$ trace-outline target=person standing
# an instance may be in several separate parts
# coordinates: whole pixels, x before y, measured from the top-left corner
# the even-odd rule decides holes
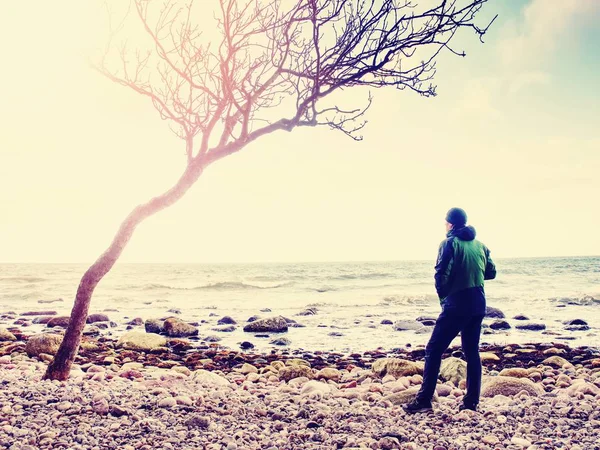
[[[467,226],[467,215],[462,208],[451,208],[446,215],[446,224],[447,238],[441,243],[435,268],[435,286],[442,308],[425,351],[425,364],[422,385],[414,401],[402,406],[407,413],[427,412],[432,410],[431,402],[436,386],[441,364],[442,354],[460,332],[462,348],[467,362],[467,390],[459,409],[476,410],[479,402],[482,370],[479,353],[479,345],[481,326],[486,310],[486,301],[484,289],[484,281],[496,278],[496,267],[490,256],[490,250],[479,241],[475,239],[476,233],[472,226]]]

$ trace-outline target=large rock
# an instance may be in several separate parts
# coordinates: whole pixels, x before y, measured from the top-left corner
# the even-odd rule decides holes
[[[55,355],[64,337],[60,335],[51,333],[40,333],[32,336],[28,339],[25,350],[29,356],[38,356],[41,354],[46,354]]]
[[[340,380],[342,375],[340,371],[334,368],[329,367],[325,367],[317,372],[316,377],[318,379],[332,380],[336,382]]]
[[[217,324],[220,325],[236,325],[237,323],[234,319],[229,316],[223,316],[222,318],[218,320]]]
[[[231,384],[227,379],[220,375],[216,373],[208,371],[203,369],[199,369],[194,371],[192,375],[192,380],[200,384],[207,385],[227,386]]]
[[[489,362],[496,362],[500,361],[500,359],[495,353],[489,352],[480,352],[480,359],[482,363]]]
[[[15,335],[9,331],[4,328],[0,328],[0,341],[16,341],[17,339]]]
[[[507,321],[503,320],[496,320],[490,324],[490,328],[494,330],[502,330],[509,329],[512,327],[511,326]]]
[[[525,323],[521,324],[518,324],[514,327],[519,330],[536,331],[546,330],[546,325],[541,323]]]
[[[60,327],[65,328],[68,326],[70,318],[69,316],[58,316],[50,319],[47,323],[47,327]]]
[[[440,371],[440,375],[443,380],[452,382],[457,387],[460,381],[466,379],[467,367],[467,363],[463,360],[459,358],[454,357],[450,357],[443,360],[441,366]]]
[[[315,378],[315,374],[311,368],[305,365],[292,365],[280,369],[277,375],[279,379],[285,381],[289,381],[295,378],[301,377],[305,377],[311,379]]]
[[[123,334],[119,339],[116,346],[131,350],[135,350],[150,351],[167,345],[167,340],[162,336],[152,333],[147,333],[136,331],[132,331]]]
[[[408,360],[397,358],[382,358],[375,361],[372,366],[372,370],[377,374],[382,377],[386,375],[391,375],[395,377],[409,376],[423,373],[423,362],[415,362]]]
[[[505,315],[500,309],[488,306],[486,308],[485,318],[491,318],[504,319]]]
[[[284,332],[288,330],[288,324],[286,320],[283,316],[277,316],[275,317],[265,318],[256,320],[245,325],[243,330],[246,332]]]
[[[154,333],[158,334],[164,332],[164,320],[158,319],[147,319],[144,325],[145,325],[145,331],[148,333]]]
[[[513,396],[522,391],[526,391],[530,396],[538,396],[544,393],[544,389],[539,385],[526,378],[518,378],[502,376],[497,376],[493,377],[486,377],[485,376],[481,391],[481,397],[493,397],[497,395],[503,395],[508,397]]]
[[[564,358],[557,355],[554,355],[549,357],[542,361],[543,364],[551,366],[557,368],[564,368],[562,367],[572,368],[573,366],[574,365]]]
[[[106,322],[110,321],[109,317],[105,314],[97,313],[93,314],[89,314],[86,320],[88,324],[99,322]]]
[[[198,329],[177,318],[170,318],[164,321],[164,330],[167,335],[171,337],[181,337],[194,336],[198,334]]]
[[[395,320],[393,327],[395,331],[418,330],[422,328],[423,327],[422,323],[415,320],[397,320],[396,322]]]
[[[578,326],[585,326],[589,324],[584,320],[582,319],[572,319],[574,320],[569,320],[563,321],[564,326],[565,325]]]

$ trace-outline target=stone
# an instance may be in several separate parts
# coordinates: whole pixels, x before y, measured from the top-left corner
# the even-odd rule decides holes
[[[491,318],[504,319],[505,315],[500,309],[489,306],[487,306],[486,309],[485,317],[487,318]]]
[[[209,417],[203,416],[195,415],[185,421],[185,425],[189,428],[191,429],[196,428],[205,429],[209,428],[211,422]]]
[[[503,320],[496,320],[490,324],[490,328],[494,330],[502,330],[509,329],[512,327],[511,326],[507,321]]]
[[[517,378],[528,378],[529,376],[529,372],[527,369],[521,368],[505,368],[500,371],[499,376],[503,376]]]
[[[109,413],[110,407],[109,409],[109,404],[106,398],[102,397],[93,400],[92,405],[93,410],[98,414],[102,415],[106,415]]]
[[[177,396],[176,398],[175,396],[176,404],[179,405],[188,406],[192,406],[193,404],[193,402],[191,398],[187,396]]]
[[[287,338],[282,338],[284,337],[280,338],[277,338],[270,341],[270,344],[273,345],[282,346],[286,346],[291,344],[291,340]]]
[[[245,325],[243,329],[246,332],[283,332],[288,331],[288,324],[286,319],[282,316],[269,317],[271,318],[258,319]]]
[[[89,324],[99,322],[106,322],[110,321],[109,317],[104,314],[97,313],[93,314],[89,314],[85,322]]]
[[[333,381],[338,382],[341,378],[341,372],[335,368],[327,367],[320,370],[316,373],[316,379],[332,380]]]
[[[297,316],[301,316],[316,315],[318,310],[314,307],[310,307],[296,314]]]
[[[495,445],[500,443],[500,439],[494,435],[487,435],[482,438],[482,442],[485,444],[491,445]]]
[[[129,325],[135,326],[139,326],[143,324],[144,323],[142,319],[143,318],[137,317],[126,323]]]
[[[542,352],[545,355],[558,355],[565,354],[567,353],[565,349],[552,347],[547,349]]]
[[[380,324],[385,325],[393,325],[393,321],[392,321],[388,319],[383,319],[380,323]]]
[[[117,342],[116,346],[121,347],[125,349],[132,350],[151,351],[158,348],[164,347],[168,344],[166,338],[157,334],[151,333],[147,333],[136,331],[130,331],[122,335]]]
[[[289,381],[295,378],[301,377],[305,377],[311,379],[315,378],[315,375],[313,371],[310,367],[303,365],[294,365],[290,366],[287,366],[280,369],[277,375],[279,379],[285,381]]]
[[[153,333],[158,334],[164,332],[164,321],[159,319],[147,319],[144,325],[145,325],[145,331],[148,333]]]
[[[238,323],[234,320],[234,319],[229,316],[225,316],[218,320],[217,324],[220,325],[234,325]]]
[[[60,327],[65,328],[69,325],[70,316],[58,316],[50,319],[47,323],[47,327]]]
[[[229,386],[230,382],[224,377],[216,373],[202,369],[197,369],[192,374],[192,380],[200,384],[209,385],[225,386]]]
[[[460,381],[466,379],[466,372],[467,364],[464,360],[454,357],[450,357],[443,360],[442,361],[440,369],[440,376],[444,381],[448,381],[452,382],[457,387]]]
[[[587,395],[596,396],[600,395],[600,388],[593,384],[581,379],[577,379],[573,381],[572,385],[567,388],[567,394],[572,397],[576,397],[579,395]]]
[[[251,342],[247,341],[244,341],[240,343],[240,348],[244,350],[246,350],[251,349],[255,347]]]
[[[417,330],[422,328],[423,327],[422,323],[419,322],[415,320],[397,320],[393,325],[393,329],[396,331]]]
[[[321,394],[321,396],[330,393],[331,389],[328,384],[315,380],[310,380],[305,383],[302,387],[300,391],[301,395],[309,395],[315,393]]]
[[[9,331],[4,328],[0,328],[0,341],[16,341],[17,339],[15,335]]]
[[[485,362],[496,362],[500,361],[500,358],[495,353],[489,352],[480,352],[480,359],[482,363]]]
[[[519,314],[515,316],[512,318],[515,320],[529,320],[529,317],[526,316],[522,314]]]
[[[564,358],[557,355],[554,355],[549,357],[542,361],[543,364],[558,368],[569,367],[573,367],[573,365],[569,361]]]
[[[25,349],[25,350],[29,356],[38,356],[41,354],[46,354],[55,355],[62,341],[63,337],[62,335],[50,333],[42,333],[31,336],[28,340]]]
[[[257,373],[258,371],[257,367],[256,367],[253,365],[248,363],[244,363],[240,369],[237,369],[240,373],[245,374],[253,373]]]
[[[160,399],[158,402],[158,407],[165,408],[170,408],[176,406],[177,402],[175,398],[171,397],[167,397],[167,398]]]
[[[228,333],[233,332],[237,329],[236,328],[234,325],[222,325],[218,326],[211,328],[211,331],[222,332]]]
[[[54,316],[58,313],[55,311],[26,311],[21,314],[21,316]]]
[[[419,362],[415,362],[398,358],[380,358],[373,363],[372,368],[373,372],[382,377],[386,375],[391,375],[395,377],[409,376],[423,373],[423,363]]]
[[[503,395],[508,397],[516,395],[524,390],[531,396],[538,396],[544,393],[544,389],[527,378],[518,378],[503,376],[497,376],[493,377],[485,377],[482,384],[481,395],[483,397],[493,397],[497,395]]]
[[[183,337],[194,336],[198,334],[198,329],[195,327],[177,318],[169,318],[164,321],[164,330],[167,335],[171,337]]]
[[[520,330],[535,331],[539,331],[544,330],[546,329],[546,325],[541,323],[526,323],[522,324],[517,324],[515,328]]]
[[[438,396],[445,397],[449,396],[453,390],[452,387],[446,384],[438,384],[436,387],[436,392]]]
[[[37,324],[47,324],[50,319],[51,321],[52,317],[53,316],[37,316],[33,318],[32,323]]]
[[[563,324],[566,325],[581,326],[585,326],[589,324],[584,320],[582,319],[572,319],[574,320],[569,320],[563,321]]]

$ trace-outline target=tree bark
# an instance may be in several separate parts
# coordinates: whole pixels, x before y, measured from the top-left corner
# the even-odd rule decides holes
[[[71,367],[79,348],[89,309],[91,298],[96,286],[111,269],[123,251],[138,224],[151,215],[173,204],[182,197],[197,180],[205,167],[201,162],[194,160],[188,166],[176,184],[168,191],[135,208],[123,222],[109,247],[84,274],[79,284],[69,322],[65,335],[57,353],[44,375],[44,379],[59,380],[66,380],[69,376]]]

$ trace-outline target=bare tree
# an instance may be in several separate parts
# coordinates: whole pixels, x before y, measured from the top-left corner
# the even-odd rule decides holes
[[[218,0],[214,24],[219,33],[219,42],[208,42],[194,19],[201,13],[193,0],[157,2],[150,0],[132,0],[126,21],[111,30],[105,53],[93,66],[109,79],[146,97],[185,143],[187,165],[182,175],[168,191],[136,207],[125,219],[109,247],[84,274],[79,285],[67,330],[59,350],[46,372],[45,378],[65,380],[78,350],[94,289],[116,262],[138,224],[147,217],[173,204],[183,196],[210,164],[241,149],[263,136],[280,130],[291,131],[296,128],[323,126],[339,131],[353,139],[360,140],[366,112],[371,104],[370,93],[362,106],[346,108],[338,104],[343,95],[333,95],[351,87],[408,89],[426,97],[436,95],[432,84],[437,56],[443,51],[465,56],[449,45],[460,29],[471,29],[481,40],[492,22],[481,28],[475,24],[475,17],[487,0],[435,0],[440,4],[419,10],[410,0]],[[133,18],[140,24],[151,45],[147,52],[116,45],[116,38]]]

